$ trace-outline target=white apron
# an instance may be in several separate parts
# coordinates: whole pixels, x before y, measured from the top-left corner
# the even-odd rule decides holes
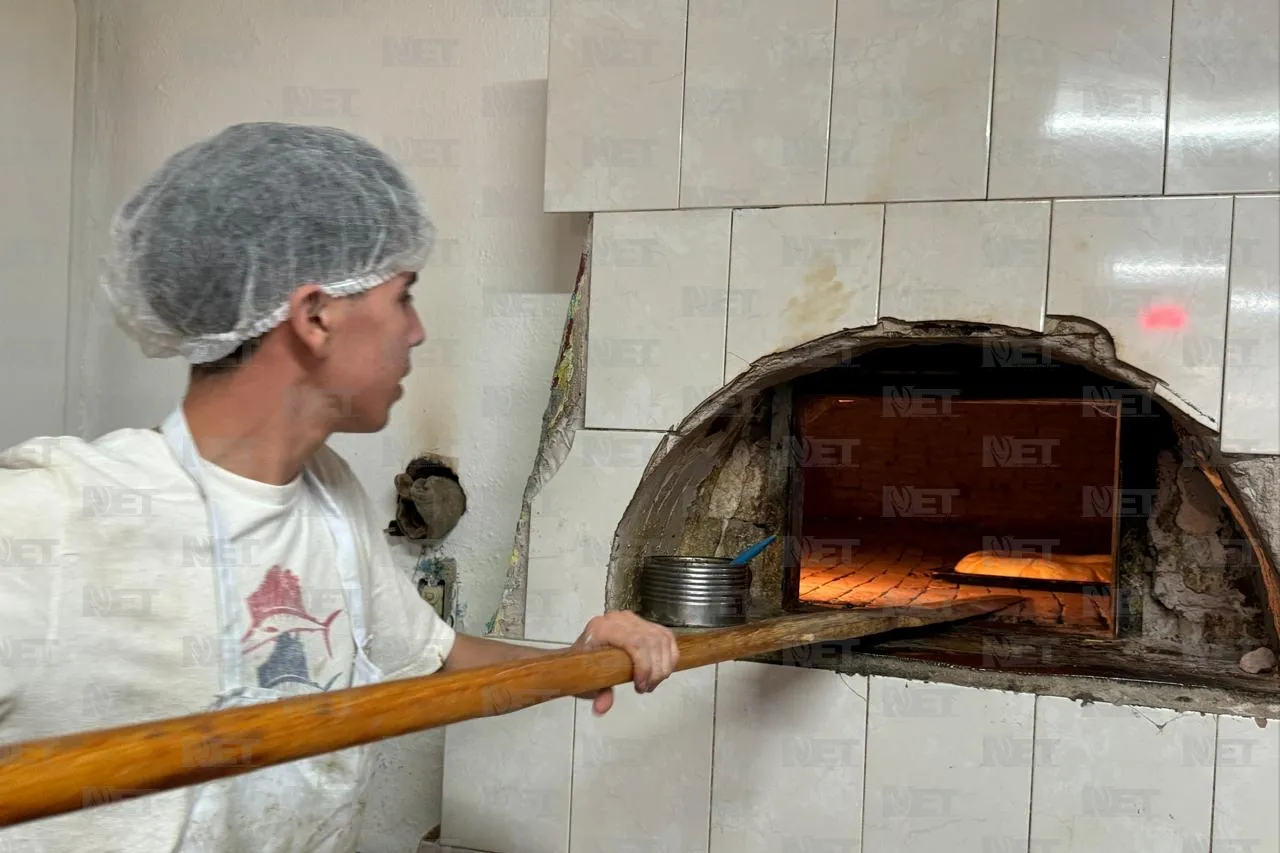
[[[282,764],[192,787],[187,821],[174,853],[347,853],[355,849],[360,813],[370,771],[371,748],[366,745]],[[200,458],[180,404],[160,428],[174,454],[206,499],[218,599],[220,645],[220,692],[209,710],[246,706],[283,698],[286,693],[245,683],[239,639],[244,627],[221,515],[208,498],[202,466],[209,464]],[[337,565],[356,646],[352,687],[382,681],[383,675],[365,654],[368,637],[357,549],[350,527],[330,493],[309,469],[303,480],[318,498],[337,548]]]

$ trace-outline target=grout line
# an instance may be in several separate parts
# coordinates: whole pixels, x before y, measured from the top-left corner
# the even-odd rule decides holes
[[[1177,1],[1169,0],[1171,8],[1169,47],[1167,59],[1165,121],[1162,145],[1162,173],[1161,194],[1166,193],[1168,182],[1168,164],[1170,156],[1169,143],[1169,137],[1171,125],[1171,108],[1173,57],[1173,47],[1175,28]]]
[[[885,258],[885,250],[887,239],[887,232],[889,209],[889,203],[881,203],[881,240],[878,277],[873,321],[877,323],[882,319],[881,312],[883,297]]]
[[[1038,707],[1040,698],[1039,694],[1033,694],[1032,717],[1032,759],[1029,778],[1028,799],[1027,830],[1027,837],[1029,845],[1034,849],[1034,845],[1032,837],[1032,829],[1034,809],[1035,772],[1036,763],[1035,758],[1037,748],[1037,729]]]
[[[1055,203],[1050,201],[1049,217],[1046,252],[1045,284],[1041,307],[1038,332],[1044,334],[1046,320],[1049,315],[1049,304],[1052,261],[1053,227],[1054,212],[1056,207]]]
[[[873,682],[874,676],[867,675],[867,694],[864,711],[863,767],[862,792],[862,799],[860,813],[859,849],[865,849],[867,814],[869,751],[870,744],[869,737],[869,726],[871,713]]]
[[[1275,197],[1277,192],[1273,189],[1224,192],[1220,191],[1170,194],[1154,193],[1043,196],[1039,195],[1014,195],[979,198],[966,197],[958,198],[885,200],[834,203],[803,203],[771,202],[697,205],[669,208],[611,208],[607,210],[563,210],[555,213],[607,213],[611,215],[634,213],[673,212],[707,210],[762,210],[778,208],[817,208],[835,206],[846,207],[931,205],[954,202],[980,203],[1002,201],[1101,202],[1124,200],[1145,201],[1173,199],[1225,198],[1230,197]]]
[[[1211,776],[1210,816],[1207,843],[1207,849],[1212,850],[1215,826],[1215,817],[1217,801],[1217,777],[1221,715],[1215,715],[1213,762]]]
[[[576,732],[579,701],[574,700],[571,722],[570,757],[569,792],[569,803],[566,830],[566,853],[572,853],[572,820],[574,796],[574,783],[576,772]]]
[[[682,209],[682,190],[684,153],[683,144],[685,138],[684,131],[685,116],[687,107],[688,71],[689,29],[690,10],[693,0],[686,0],[686,14],[684,44],[684,57],[682,67],[682,78],[680,124],[678,130],[678,144],[676,194],[677,196],[676,209]]]
[[[1226,395],[1228,360],[1230,349],[1228,344],[1231,326],[1232,270],[1234,258],[1234,231],[1236,219],[1236,197],[1231,198],[1231,217],[1228,234],[1228,242],[1226,260],[1226,309],[1224,313],[1222,349],[1222,361],[1220,374],[1222,378],[1219,395],[1217,432],[1221,440],[1226,422]]]
[[[739,216],[736,211],[731,211],[729,219],[728,252],[725,289],[726,297],[725,319],[723,328],[722,351],[722,375],[720,383],[722,389],[728,381],[728,369],[727,365],[728,353],[728,335],[732,295],[733,241],[734,233]]]
[[[999,20],[1000,2],[996,1],[993,23],[993,43],[991,69],[991,81],[986,132],[985,186],[984,193],[984,199],[990,199],[991,167],[993,143],[995,101],[997,73],[997,61],[999,50]]]
[[[829,185],[831,169],[832,139],[831,135],[833,123],[834,99],[834,83],[836,68],[838,41],[839,0],[834,0],[833,26],[832,33],[832,65],[830,79],[828,109],[826,128],[826,150],[824,182],[823,204],[829,203]]]
[[[718,704],[718,689],[719,663],[714,666],[713,681],[713,709],[712,713],[711,758],[709,778],[708,801],[707,850],[711,852],[712,846],[715,765],[715,752]]]

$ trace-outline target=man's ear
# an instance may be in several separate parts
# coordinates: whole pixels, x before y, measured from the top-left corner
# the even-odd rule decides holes
[[[310,353],[313,357],[320,357],[330,342],[333,330],[335,300],[315,284],[306,284],[295,288],[290,297],[289,312],[286,322],[298,340]]]

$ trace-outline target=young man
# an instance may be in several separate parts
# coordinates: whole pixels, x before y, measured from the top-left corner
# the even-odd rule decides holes
[[[104,288],[123,327],[151,357],[181,356],[192,365],[189,390],[160,428],[121,429],[89,443],[73,437],[35,439],[0,454],[0,760],[4,744],[441,671],[449,672],[546,653],[456,632],[422,601],[394,562],[367,497],[349,467],[324,442],[336,432],[376,432],[384,427],[424,332],[412,302],[412,285],[430,250],[434,230],[407,178],[378,149],[342,130],[257,122],[234,126],[175,155],[119,210]],[[368,770],[369,747],[360,747],[205,784],[84,810],[0,831],[0,849],[102,851],[354,851]],[[632,656],[636,691],[648,692],[674,672],[678,655],[673,633],[623,611],[591,619],[574,647],[617,646]],[[590,697],[597,714],[610,710],[611,690]],[[86,804],[112,801],[111,790],[85,792]]]

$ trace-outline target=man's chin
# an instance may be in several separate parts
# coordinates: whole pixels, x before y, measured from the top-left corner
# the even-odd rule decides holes
[[[379,432],[389,424],[390,406],[380,414],[374,413],[363,414],[344,419],[334,432],[356,434],[365,434]]]

